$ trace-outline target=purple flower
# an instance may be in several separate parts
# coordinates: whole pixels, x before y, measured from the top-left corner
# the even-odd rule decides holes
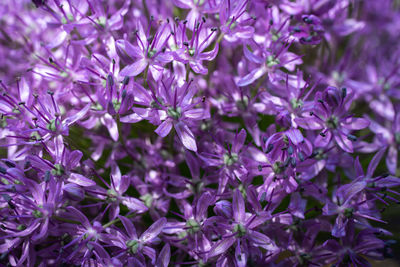
[[[0,8],[0,266],[163,266],[349,266],[368,266],[370,260],[382,260],[391,255],[391,233],[383,228],[393,223],[393,217],[381,215],[395,203],[399,203],[398,153],[400,141],[399,5],[390,0],[373,1],[323,0],[178,0],[108,1],[86,0],[2,0]]]
[[[209,71],[202,64],[203,60],[212,61],[217,55],[219,47],[217,42],[210,51],[205,51],[211,45],[214,40],[216,36],[216,28],[207,28],[204,21],[199,22],[194,28],[191,39],[189,40],[186,33],[186,21],[185,21],[178,24],[174,29],[173,39],[174,43],[173,51],[174,59],[185,64],[188,64],[193,71],[198,74],[206,75]]]
[[[342,150],[351,153],[353,152],[353,143],[357,138],[351,134],[351,130],[358,130],[363,129],[369,126],[369,120],[362,118],[355,118],[347,112],[349,108],[352,100],[352,96],[347,94],[347,89],[343,88],[340,90],[334,87],[328,87],[321,94],[320,92],[316,93],[314,107],[307,117],[299,118],[295,119],[295,122],[302,128],[310,130],[322,130],[319,134],[315,141],[316,146],[326,147],[333,138]]]
[[[137,26],[137,32],[135,33],[137,38],[137,46],[131,44],[125,40],[116,40],[116,48],[119,53],[122,54],[126,53],[129,57],[133,58],[135,62],[126,66],[126,67],[121,70],[120,75],[123,76],[136,76],[143,72],[148,67],[150,72],[155,80],[159,80],[163,71],[163,66],[172,60],[170,53],[163,50],[166,46],[167,42],[171,35],[167,23],[158,29],[154,37],[151,37],[146,34],[142,24],[139,22]]]
[[[293,53],[288,51],[290,44],[284,44],[272,43],[268,49],[261,49],[258,45],[253,49],[256,51],[250,51],[248,45],[243,48],[244,57],[252,63],[259,65],[255,68],[248,74],[238,80],[237,83],[238,86],[245,86],[249,85],[266,74],[270,76],[273,75],[276,70],[282,67],[290,71],[293,71],[297,65],[303,63],[300,57]]]
[[[124,250],[120,253],[120,257],[126,258],[128,262],[132,262],[136,260],[142,261],[141,257],[144,255],[148,256],[151,260],[152,265],[156,262],[156,254],[155,250],[151,247],[151,243],[156,239],[158,235],[162,232],[163,228],[166,223],[166,218],[161,218],[155,222],[144,232],[138,237],[135,226],[133,224],[128,218],[121,216],[119,217],[125,229],[126,233],[127,234],[121,233],[114,237],[113,244]]]
[[[143,97],[141,98],[142,102],[138,102],[138,104],[147,106],[147,109],[139,108],[134,108],[134,111],[140,116],[148,120],[162,123],[156,128],[155,132],[162,137],[168,136],[173,126],[184,147],[193,151],[197,151],[195,136],[189,127],[191,126],[197,121],[209,118],[209,111],[205,108],[195,108],[200,104],[205,102],[201,99],[194,98],[197,88],[191,85],[191,82],[183,84],[181,87],[178,83],[171,78],[162,80],[158,83],[157,92],[153,88],[151,94],[140,86],[135,87]]]

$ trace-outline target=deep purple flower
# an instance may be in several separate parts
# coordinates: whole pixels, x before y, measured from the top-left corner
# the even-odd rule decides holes
[[[202,62],[205,60],[210,61],[214,59],[217,55],[219,47],[218,43],[214,44],[210,51],[205,51],[213,42],[216,37],[216,28],[209,28],[206,26],[204,21],[198,22],[193,31],[191,39],[187,36],[186,31],[186,21],[184,21],[175,26],[173,31],[174,33],[172,38],[174,42],[173,51],[174,59],[185,64],[188,64],[193,71],[198,74],[206,75],[208,72],[207,68],[203,66]]]
[[[167,22],[158,29],[154,37],[151,37],[146,34],[142,24],[139,22],[137,26],[136,39],[137,37],[137,45],[133,45],[125,40],[116,40],[116,49],[122,54],[126,53],[130,57],[136,61],[122,69],[120,73],[121,76],[136,76],[144,71],[148,67],[150,72],[155,80],[159,80],[163,71],[163,66],[172,60],[172,56],[169,52],[163,51],[166,46],[167,42],[171,35]]]
[[[239,79],[237,83],[238,86],[245,86],[251,84],[255,81],[260,78],[266,74],[271,77],[271,75],[273,76],[276,70],[282,67],[290,71],[293,71],[297,65],[303,63],[300,57],[293,53],[288,51],[290,44],[282,44],[274,43],[266,49],[261,48],[257,46],[255,47],[255,51],[251,52],[247,46],[243,48],[243,53],[247,60],[259,66],[253,69],[250,73]]]
[[[314,107],[307,117],[294,119],[295,121],[301,128],[312,130],[322,130],[319,134],[315,141],[315,145],[322,147],[326,147],[333,138],[342,150],[351,153],[353,152],[353,143],[357,138],[351,134],[351,130],[359,130],[368,127],[369,121],[363,118],[355,118],[351,115],[348,112],[352,99],[352,95],[347,93],[347,89],[343,88],[340,90],[334,87],[328,87],[322,92],[318,92],[315,97],[315,102]]]

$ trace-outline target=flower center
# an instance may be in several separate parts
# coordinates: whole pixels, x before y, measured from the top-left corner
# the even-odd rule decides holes
[[[193,234],[199,231],[200,229],[200,225],[197,221],[193,219],[189,219],[186,223],[186,227],[190,228],[187,231],[191,234]]]
[[[54,167],[55,168],[51,170],[51,173],[55,176],[62,176],[64,173],[65,175],[65,171],[62,165],[60,164],[55,164]]]
[[[304,104],[302,100],[300,99],[292,98],[290,101],[291,105],[293,109],[301,108],[303,105]]]
[[[239,235],[239,237],[241,237],[245,235],[246,233],[246,228],[241,224],[236,224],[234,227],[233,231]]]
[[[349,218],[352,217],[354,209],[352,208],[346,208],[343,213],[345,217]]]
[[[169,107],[171,108],[168,108],[167,112],[168,116],[169,116],[174,119],[177,120],[181,117],[182,113],[181,112],[181,108],[179,107],[175,108]]]
[[[280,62],[278,58],[275,58],[275,56],[271,55],[267,57],[267,59],[266,63],[268,67],[272,67],[277,65],[281,63]]]
[[[110,202],[116,202],[118,199],[118,194],[114,189],[111,189],[107,190],[107,200]]]
[[[130,240],[126,242],[126,244],[130,250],[130,251],[132,254],[136,254],[139,249],[140,245],[139,241],[137,240]]]
[[[55,132],[57,129],[56,125],[56,121],[57,120],[53,119],[50,121],[51,122],[47,124],[46,128],[51,131]]]
[[[42,218],[43,217],[43,213],[42,212],[38,210],[34,210],[33,212],[32,210],[32,215],[36,218]]]
[[[238,160],[238,154],[234,153],[228,154],[227,152],[226,155],[225,153],[223,157],[224,163],[225,165],[230,166],[237,162]]]
[[[335,116],[331,116],[326,122],[326,123],[328,127],[333,129],[337,128],[339,121],[339,119]]]
[[[153,198],[151,194],[148,193],[144,195],[140,197],[140,198],[148,208],[150,208],[152,204],[153,200]]]
[[[153,49],[149,51],[147,55],[149,57],[147,58],[152,58],[157,52],[157,50]]]

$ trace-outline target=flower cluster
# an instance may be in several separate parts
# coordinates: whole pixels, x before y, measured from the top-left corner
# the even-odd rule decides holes
[[[400,85],[399,1],[304,0],[148,0],[138,1],[116,0],[4,0],[0,5],[0,266],[158,266],[369,266],[371,260],[383,260],[392,255],[392,241],[384,211],[399,200],[400,172],[398,161],[400,146]]]

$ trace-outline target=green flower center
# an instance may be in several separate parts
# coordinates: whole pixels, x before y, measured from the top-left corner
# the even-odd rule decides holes
[[[132,254],[136,254],[139,249],[140,245],[139,241],[137,240],[130,240],[126,242],[126,244]]]
[[[43,217],[43,213],[42,212],[38,210],[34,210],[33,212],[32,210],[32,215],[36,218],[42,218]]]
[[[151,50],[147,53],[147,57],[150,58],[152,58],[157,52],[157,50],[153,49]]]
[[[65,171],[62,165],[60,164],[55,164],[54,166],[55,168],[51,170],[51,173],[55,176],[61,176],[66,173],[65,172]]]
[[[323,149],[319,148],[314,151],[315,157],[315,159],[320,160],[324,159],[326,158],[326,154],[325,156]]]
[[[190,48],[188,51],[189,55],[192,56],[195,54],[195,49],[194,48]]]
[[[107,200],[110,202],[116,202],[118,199],[118,194],[114,189],[111,189],[107,190]]]
[[[201,227],[200,228],[200,224],[197,221],[193,219],[189,219],[186,223],[186,227],[190,228],[188,230],[187,229],[188,233],[193,234],[199,231]]]
[[[27,228],[26,225],[21,224],[17,226],[17,230],[22,231],[26,229]]]
[[[112,100],[113,106],[115,110],[116,111],[118,112],[121,106],[121,102],[116,99],[114,99]]]
[[[304,104],[302,100],[300,99],[292,98],[290,101],[291,105],[293,109],[301,108],[303,105]]]
[[[278,58],[275,58],[275,56],[271,55],[267,57],[267,59],[266,63],[268,67],[272,67],[277,65],[281,63],[280,62]]]
[[[238,154],[234,153],[228,154],[227,152],[225,155],[224,153],[223,160],[225,165],[230,166],[237,162],[238,160]]]
[[[326,123],[328,127],[333,129],[337,128],[339,123],[339,119],[335,116],[331,116],[326,122]]]
[[[56,119],[52,119],[50,122],[50,123],[47,124],[46,128],[51,131],[55,132],[57,130],[56,123]]]
[[[101,27],[105,28],[107,19],[105,18],[107,17],[99,17],[99,19],[97,21],[98,23]]]
[[[345,212],[343,213],[345,217],[349,218],[352,217],[354,209],[353,211],[353,208],[347,208],[343,211]]]
[[[246,228],[241,224],[236,224],[234,227],[233,231],[239,235],[239,237],[241,237],[245,235],[246,233]]]
[[[181,117],[182,113],[180,112],[183,110],[179,107],[175,108],[169,107],[171,108],[168,108],[167,112],[168,116],[176,120],[177,120]]]
[[[272,167],[273,167],[273,170],[275,174],[279,174],[283,172],[284,171],[284,167],[282,163],[283,162],[278,161],[274,163]]]
[[[30,139],[36,141],[41,139],[41,138],[40,134],[36,131],[34,132],[32,132],[30,136]]]
[[[140,198],[148,208],[150,208],[152,204],[153,200],[153,196],[152,198],[151,194],[146,194],[140,197]]]

